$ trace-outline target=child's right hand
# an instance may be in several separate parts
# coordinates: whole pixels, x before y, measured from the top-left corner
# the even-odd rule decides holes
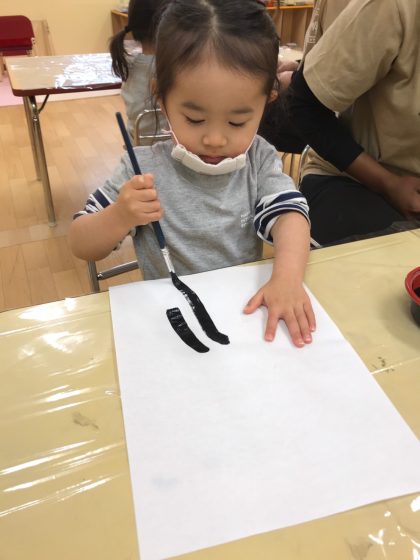
[[[154,178],[152,174],[146,174],[142,175],[136,175],[123,186],[117,199],[113,206],[114,212],[116,212],[120,221],[130,229],[139,225],[145,225],[154,221],[161,219],[163,215],[163,209],[160,203],[157,192],[154,187]]]

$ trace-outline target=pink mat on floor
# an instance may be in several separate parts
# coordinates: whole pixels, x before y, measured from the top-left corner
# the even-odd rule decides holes
[[[6,74],[4,73],[3,78],[0,82],[0,106],[7,106],[18,105],[22,104],[22,98],[20,97],[14,96],[11,89],[9,80]]]

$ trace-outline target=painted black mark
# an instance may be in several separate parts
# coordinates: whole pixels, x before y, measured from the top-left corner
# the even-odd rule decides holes
[[[171,308],[166,311],[166,314],[173,329],[184,342],[189,346],[195,350],[200,353],[204,353],[209,351],[209,348],[202,343],[195,335],[190,329],[185,320],[179,308]]]
[[[175,273],[171,272],[172,282],[177,289],[183,293],[194,313],[199,323],[206,334],[209,338],[218,343],[226,345],[230,343],[228,336],[220,332],[219,332],[209,315],[203,304],[195,292],[192,290],[181,281]]]

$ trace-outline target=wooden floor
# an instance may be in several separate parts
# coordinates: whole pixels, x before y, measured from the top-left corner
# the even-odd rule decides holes
[[[87,196],[108,177],[120,158],[122,151],[122,143],[115,117],[115,111],[124,111],[120,95],[49,102],[41,114],[41,119],[46,155],[58,226],[52,228],[48,226],[41,184],[36,178],[28,132],[22,105],[0,108],[0,311],[8,309],[33,305],[89,293],[90,289],[85,262],[74,257],[69,248],[66,235],[74,213],[84,206]],[[130,240],[126,240],[122,248],[99,264],[99,269],[135,258]],[[140,278],[138,271],[103,282],[103,290],[110,285]]]
[[[0,311],[34,305],[90,293],[86,263],[73,256],[68,245],[67,232],[74,213],[83,207],[88,195],[104,182],[116,165],[122,153],[122,142],[115,118],[115,111],[125,112],[120,95],[107,96],[48,102],[41,115],[42,130],[53,197],[57,218],[57,226],[51,229],[48,225],[41,184],[36,178],[31,149],[23,106],[0,107]],[[120,249],[98,264],[98,270],[135,259],[131,242],[128,238]],[[110,286],[140,279],[140,274],[137,270],[101,283],[101,289],[106,289]],[[269,247],[265,254],[271,256]]]

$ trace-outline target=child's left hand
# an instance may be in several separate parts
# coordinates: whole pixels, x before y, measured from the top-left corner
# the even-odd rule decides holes
[[[288,329],[293,343],[298,347],[302,347],[306,344],[312,342],[312,333],[316,327],[315,317],[309,297],[301,284],[295,281],[286,279],[278,280],[271,278],[249,301],[244,309],[244,313],[249,314],[253,313],[256,309],[262,305],[266,306],[268,311],[268,318],[264,338],[268,341],[274,340],[279,320],[283,319]]]

